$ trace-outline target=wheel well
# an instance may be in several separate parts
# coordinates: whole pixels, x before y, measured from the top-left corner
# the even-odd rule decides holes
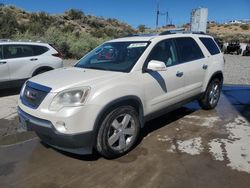
[[[210,79],[209,84],[213,79],[217,78],[218,79],[223,83],[224,78],[222,72],[220,71],[215,73],[214,73]]]
[[[32,75],[33,76],[37,75],[39,72],[44,71],[48,71],[53,70],[53,68],[48,66],[43,66],[45,67],[40,67],[35,70]]]

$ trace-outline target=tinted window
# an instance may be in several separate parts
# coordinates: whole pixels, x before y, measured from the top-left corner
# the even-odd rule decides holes
[[[0,59],[3,59],[2,52],[2,46],[0,46]]]
[[[204,37],[200,38],[201,41],[210,53],[212,55],[219,54],[220,52],[220,51],[212,38],[207,38]]]
[[[4,57],[5,59],[14,58],[27,57],[32,56],[34,55],[32,46],[28,45],[4,45],[4,52],[3,50]]]
[[[42,46],[38,46],[34,45],[33,47],[32,45],[33,51],[35,56],[40,55],[48,51],[49,49],[46,47]]]
[[[184,37],[186,38],[177,38],[175,39],[177,47],[178,53],[178,55],[180,63],[182,63],[190,61],[197,60],[203,58],[204,58],[204,56],[200,48],[194,39],[189,37]]]
[[[161,61],[165,63],[167,67],[172,66],[177,64],[177,55],[175,46],[173,40],[169,40],[171,39],[163,41],[162,41],[155,46],[151,52],[148,59],[148,63],[151,60],[156,60]]]

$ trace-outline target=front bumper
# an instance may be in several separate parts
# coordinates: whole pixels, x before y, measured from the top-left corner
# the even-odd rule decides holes
[[[66,151],[71,153],[80,154],[91,154],[92,152],[94,140],[93,131],[86,132],[78,134],[63,134],[58,132],[50,121],[37,118],[26,113],[18,107],[18,114],[20,119],[26,123],[27,129],[29,131],[35,131],[42,141],[51,146],[60,150]]]

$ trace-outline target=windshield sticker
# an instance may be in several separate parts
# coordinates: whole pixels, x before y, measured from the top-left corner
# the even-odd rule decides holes
[[[134,43],[130,44],[127,48],[133,48],[146,47],[147,45],[147,43]]]

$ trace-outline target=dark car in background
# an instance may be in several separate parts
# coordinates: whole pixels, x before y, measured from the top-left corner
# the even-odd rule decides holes
[[[227,54],[236,53],[238,55],[242,53],[242,51],[239,40],[233,40],[231,41],[230,41],[224,53]]]
[[[250,40],[247,45],[245,50],[243,52],[243,56],[250,56]]]

